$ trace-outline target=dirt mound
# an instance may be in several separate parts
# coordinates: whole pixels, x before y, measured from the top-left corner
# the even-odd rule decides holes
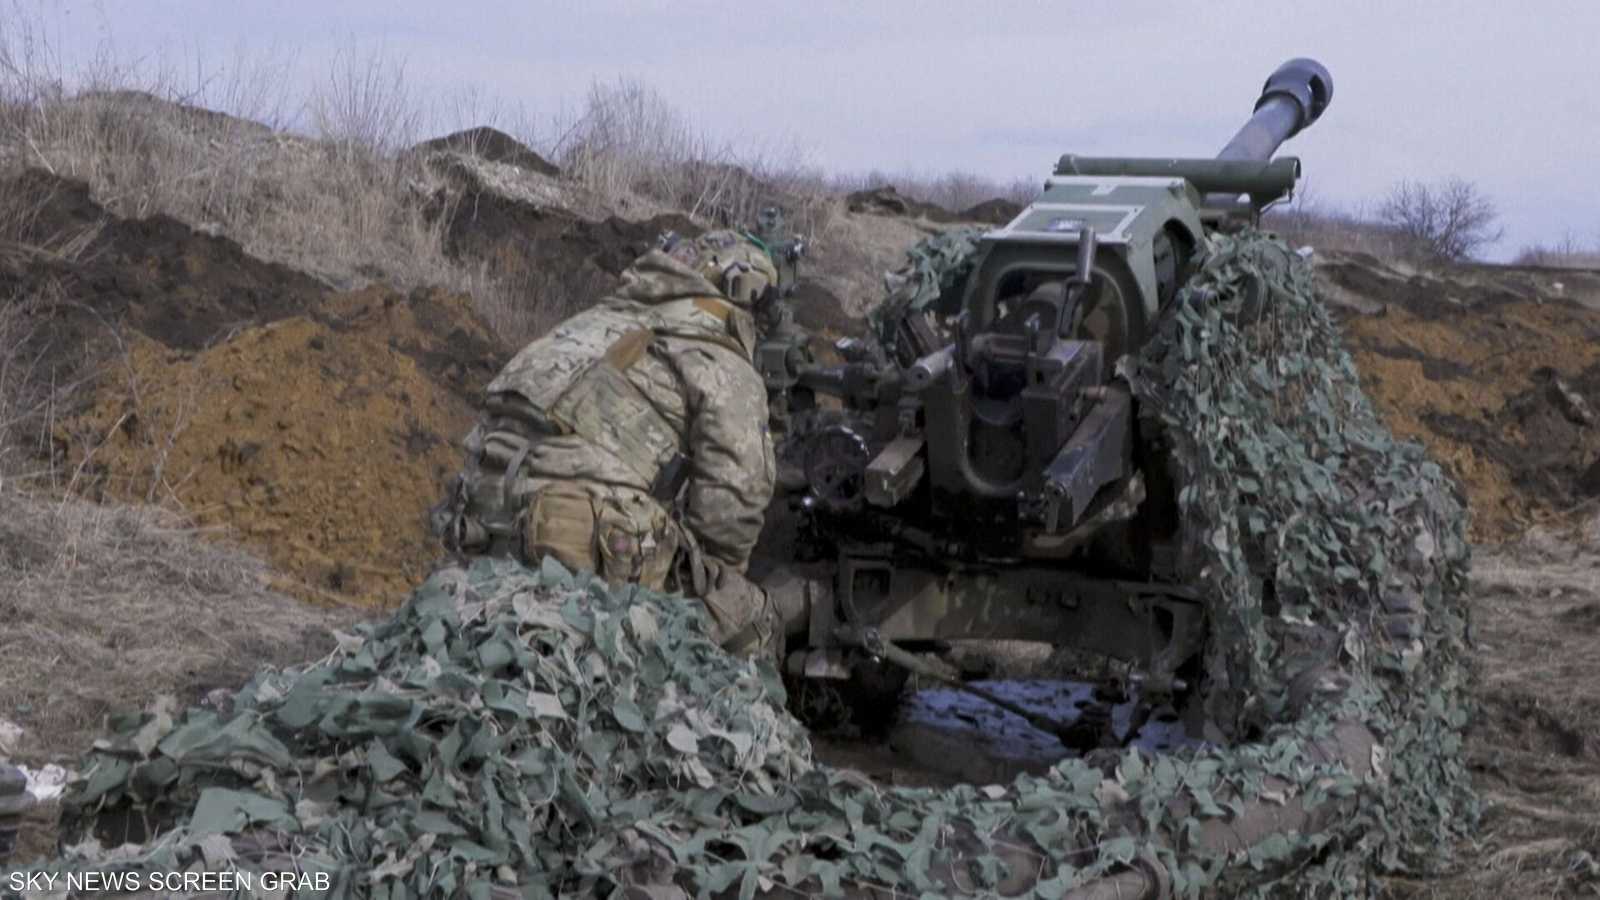
[[[129,221],[107,213],[90,198],[86,185],[29,171],[0,185],[15,215],[0,247],[0,297],[53,296],[58,302],[42,305],[59,367],[98,375],[79,409],[63,416],[55,431],[58,470],[69,474],[75,487],[91,495],[177,505],[203,525],[229,530],[286,575],[284,588],[300,595],[377,605],[399,596],[421,577],[434,552],[424,524],[425,510],[438,499],[441,481],[460,467],[459,439],[471,425],[476,395],[506,357],[464,296],[421,290],[405,294],[379,287],[335,295],[306,275],[252,258],[230,240],[212,237],[165,216]]]
[[[924,218],[932,222],[945,223],[957,221],[957,217],[942,207],[901,195],[892,185],[850,193],[845,200],[849,212]]]
[[[212,237],[165,216],[130,221],[107,214],[81,184],[30,171],[0,186],[23,209],[0,261],[0,295],[51,295],[62,301],[45,307],[63,369],[85,359],[109,363],[86,408],[56,430],[61,452],[79,487],[101,496],[177,504],[205,525],[228,527],[294,581],[284,586],[299,594],[378,604],[412,585],[433,553],[421,519],[444,477],[460,465],[456,442],[471,423],[471,402],[503,356],[463,297],[423,291],[405,295],[378,288],[334,296],[308,276],[248,256],[231,240]]]
[[[796,323],[814,334],[829,337],[840,337],[858,334],[862,327],[860,319],[849,314],[838,297],[819,282],[802,277],[798,282],[791,301]]]
[[[137,220],[113,217],[92,199],[86,183],[59,178],[41,170],[29,170],[0,182],[0,199],[17,213],[8,234],[0,235],[0,297],[53,295],[65,301],[50,306],[52,338],[69,361],[74,350],[104,341],[106,326],[128,326],[173,348],[197,350],[229,330],[280,318],[318,307],[328,290],[316,280],[286,267],[249,256],[234,241],[201,233],[171,217],[159,215]]]
[[[995,198],[975,205],[961,212],[959,217],[964,220],[999,225],[1007,224],[1023,211],[1023,204],[1000,198]]]
[[[560,175],[560,169],[511,136],[491,127],[480,126],[422,142],[412,148],[412,152],[426,153],[447,151],[474,155],[489,161],[518,167],[547,176],[555,177]]]
[[[1435,274],[1394,270],[1369,257],[1341,255],[1318,267],[1325,291],[1345,312],[1344,333],[1368,394],[1397,435],[1421,441],[1465,487],[1474,515],[1473,538],[1495,542],[1515,536],[1531,523],[1555,517],[1600,490],[1600,471],[1590,472],[1600,455],[1600,292],[1600,283],[1585,273],[1473,266]]]
[[[478,403],[480,389],[489,382],[509,355],[476,315],[470,297],[439,290],[418,290],[404,294],[382,287],[373,288],[330,296],[321,307],[308,313],[311,317],[342,333],[350,333],[378,342],[412,359],[432,380],[455,394],[457,399],[468,404]]]
[[[704,230],[687,216],[669,213],[634,223],[614,216],[597,221],[582,218],[540,197],[512,190],[509,182],[492,178],[494,173],[461,159],[435,160],[446,171],[460,193],[447,203],[441,198],[436,212],[448,216],[445,251],[455,260],[482,266],[493,278],[524,287],[530,302],[542,304],[552,318],[563,317],[617,286],[621,271],[655,244],[660,235],[668,230],[695,237]]]
[[[440,486],[461,465],[458,441],[474,420],[469,396],[493,371],[488,335],[473,332],[465,298],[421,293],[408,297],[372,289],[331,299],[332,325],[303,315],[250,329],[195,355],[140,337],[129,346],[124,379],[103,386],[90,409],[63,426],[75,464],[89,474],[96,489],[114,497],[177,502],[202,524],[228,527],[290,579],[279,587],[301,596],[380,606],[396,601],[422,576],[437,553],[425,525],[426,509],[440,497]]]

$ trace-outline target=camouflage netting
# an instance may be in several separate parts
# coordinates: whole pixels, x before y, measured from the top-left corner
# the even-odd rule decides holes
[[[1393,442],[1361,394],[1332,322],[1311,294],[1305,265],[1278,245],[1253,236],[1220,239],[1143,359],[1124,363],[1149,416],[1165,425],[1188,483],[1182,498],[1196,570],[1216,610],[1207,660],[1211,713],[1249,743],[1156,758],[1133,750],[1101,760],[1064,760],[1045,776],[948,790],[881,788],[852,773],[817,766],[770,670],[727,658],[705,638],[697,605],[639,590],[609,591],[585,577],[485,560],[434,574],[389,621],[360,629],[329,659],[295,671],[264,672],[218,710],[157,708],[113,722],[69,800],[67,831],[80,840],[97,817],[104,823],[150,821],[158,836],[120,849],[83,839],[47,868],[303,868],[336,873],[336,896],[380,897],[721,894],[1062,896],[1089,881],[1187,897],[1206,892],[1339,896],[1372,893],[1374,870],[1416,868],[1437,857],[1476,812],[1457,750],[1465,718],[1462,513],[1436,468],[1412,445]]]
[[[1352,800],[1322,834],[1273,840],[1274,855],[1308,860],[1257,886],[1294,886],[1299,893],[1361,893],[1370,862],[1387,871],[1427,870],[1448,859],[1450,843],[1474,825],[1478,809],[1461,756],[1461,733],[1469,718],[1465,588],[1468,570],[1465,511],[1451,484],[1417,444],[1395,441],[1365,396],[1327,308],[1313,294],[1310,266],[1281,243],[1257,232],[1212,238],[1211,251],[1137,365],[1124,365],[1146,417],[1163,425],[1180,468],[1186,550],[1207,596],[1215,598],[1206,662],[1209,716],[1237,738],[1261,737],[1255,745],[1216,756],[1243,774],[1264,759],[1299,792],[1348,791]],[[1304,764],[1306,745],[1342,723],[1360,723],[1377,739],[1364,781],[1340,773],[1327,781]],[[1326,846],[1345,852],[1312,856],[1303,852]],[[1245,797],[1258,792],[1231,778]]]
[[[957,311],[966,277],[970,272],[979,240],[986,229],[962,225],[925,238],[908,250],[903,267],[885,276],[886,298],[867,313],[874,336],[885,349],[893,350],[896,340],[895,325],[906,312],[931,312],[949,315]]]

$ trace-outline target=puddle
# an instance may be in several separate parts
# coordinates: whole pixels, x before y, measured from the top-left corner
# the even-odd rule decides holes
[[[1022,773],[1041,774],[1059,760],[1078,754],[1050,733],[1035,728],[1019,716],[993,706],[980,698],[949,687],[919,691],[904,701],[888,740],[893,750],[909,764],[975,783],[1005,782]],[[1086,710],[1106,710],[1106,702],[1096,698],[1092,683],[1059,680],[998,680],[973,683],[1027,710],[1069,725],[1081,718]],[[1154,710],[1131,745],[1154,753],[1204,746],[1204,742],[1186,735],[1182,722],[1168,706]],[[1124,739],[1137,705],[1131,700],[1110,706],[1110,716],[1117,736]]]

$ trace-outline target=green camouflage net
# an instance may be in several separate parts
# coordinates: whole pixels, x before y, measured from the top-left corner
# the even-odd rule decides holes
[[[1135,750],[1061,762],[1044,776],[943,790],[882,788],[853,773],[818,766],[770,668],[730,659],[708,641],[698,605],[643,590],[610,590],[586,576],[486,559],[434,574],[389,621],[357,629],[328,660],[290,671],[262,673],[219,709],[157,707],[113,722],[67,802],[66,829],[77,842],[44,868],[260,870],[294,867],[332,874],[336,897],[690,896],[778,894],[1061,897],[1098,878],[1126,878],[1171,895],[1361,896],[1374,891],[1373,872],[1421,867],[1473,821],[1475,807],[1458,753],[1465,719],[1462,509],[1417,446],[1394,442],[1362,395],[1328,312],[1312,296],[1307,266],[1277,243],[1255,235],[1220,237],[1142,358],[1123,362],[1151,426],[1163,426],[1186,484],[1181,497],[1193,569],[1213,604],[1206,682],[1209,709],[1222,727],[1248,743],[1156,757]],[[124,847],[110,830],[147,822],[155,835]],[[1248,841],[1227,839],[1263,821],[1283,825]]]
[[[874,336],[884,348],[893,351],[898,338],[896,324],[908,313],[932,312],[946,315],[954,313],[960,302],[965,278],[970,273],[978,243],[985,229],[974,226],[961,226],[924,238],[907,251],[906,260],[901,268],[885,276],[886,298],[867,312]]]
[[[1346,850],[1255,883],[1304,895],[1364,892],[1367,860],[1389,871],[1426,869],[1448,858],[1450,843],[1475,825],[1478,809],[1461,756],[1461,732],[1469,717],[1465,591],[1468,568],[1465,511],[1455,490],[1417,444],[1395,441],[1366,398],[1327,307],[1315,298],[1309,265],[1275,239],[1251,232],[1211,237],[1211,250],[1138,364],[1126,367],[1145,416],[1163,425],[1180,468],[1186,552],[1214,605],[1207,659],[1210,717],[1239,738],[1260,735],[1270,757],[1293,758],[1339,723],[1361,723],[1379,740],[1367,780],[1336,779],[1354,797],[1321,834],[1273,842],[1291,860],[1323,844]],[[1289,780],[1300,791],[1318,791],[1318,778],[1292,764]],[[1314,695],[1329,684],[1349,686],[1319,703]]]

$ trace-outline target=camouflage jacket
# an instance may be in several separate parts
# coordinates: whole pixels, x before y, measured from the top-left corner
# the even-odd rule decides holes
[[[529,480],[579,480],[655,493],[659,499],[664,468],[683,466],[682,520],[708,555],[742,570],[756,541],[774,488],[775,472],[764,383],[751,362],[756,336],[750,313],[732,304],[696,271],[655,250],[633,263],[615,292],[520,351],[489,385],[486,456],[495,456],[495,433],[534,432],[524,451],[514,442],[498,451],[506,468],[518,468]]]

